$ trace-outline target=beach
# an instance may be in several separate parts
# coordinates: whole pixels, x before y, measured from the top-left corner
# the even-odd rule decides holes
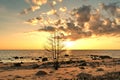
[[[0,58],[0,80],[120,80],[120,0],[0,0]]]
[[[96,55],[90,55],[90,58],[79,59],[75,60],[59,61],[59,66],[58,70],[55,70],[53,64],[55,63],[51,61],[35,62],[28,62],[10,63],[0,63],[0,80],[95,80],[120,80],[120,62],[120,58],[112,58],[108,56],[107,57],[105,56],[103,57]],[[112,75],[114,76],[109,76]],[[101,57],[101,59],[99,58]]]

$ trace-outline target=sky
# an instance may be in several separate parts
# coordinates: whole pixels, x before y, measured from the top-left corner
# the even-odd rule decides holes
[[[120,49],[120,1],[118,0],[0,0],[0,49],[44,49],[46,44],[48,43],[48,38],[55,30],[59,30],[60,32],[60,36],[65,40],[64,44],[67,50],[68,49],[80,49],[78,50],[85,49]]]

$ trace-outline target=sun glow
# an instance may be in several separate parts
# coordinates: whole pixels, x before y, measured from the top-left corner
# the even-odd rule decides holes
[[[67,40],[68,41],[64,41],[63,43],[66,48],[70,48],[73,47],[74,43],[73,41]]]

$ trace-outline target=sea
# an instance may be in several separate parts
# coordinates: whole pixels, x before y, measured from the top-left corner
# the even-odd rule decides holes
[[[53,56],[53,53],[49,52],[48,52],[45,50],[0,50],[0,62],[5,63],[10,62],[14,63],[15,62],[35,62],[40,61],[41,63],[42,58],[46,57],[47,58],[49,59],[47,60],[52,60]],[[105,55],[115,58],[120,58],[120,50],[67,50],[65,51],[59,55],[63,61],[66,57],[63,56],[65,55],[70,55],[70,58],[82,58],[83,56],[94,55]]]

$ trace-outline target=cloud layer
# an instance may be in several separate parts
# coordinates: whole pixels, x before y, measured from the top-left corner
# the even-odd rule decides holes
[[[103,17],[101,14],[99,9],[96,9],[93,11],[90,6],[85,6],[85,5],[81,7],[73,10],[72,13],[73,13],[72,16],[73,18],[74,16],[75,20],[71,20],[71,21],[65,23],[66,25],[66,27],[59,27],[58,29],[63,32],[67,34],[67,35],[64,36],[64,38],[68,38],[72,40],[77,40],[77,39],[90,37],[94,35],[99,36],[103,35],[110,36],[116,36],[120,34],[120,26],[119,22],[120,20],[118,16],[119,13],[116,11],[113,15],[113,13],[114,12],[110,11],[112,15],[113,16],[115,17],[111,20],[110,18]],[[116,6],[116,8],[115,6],[116,10],[120,8]],[[107,7],[108,10],[110,6],[109,4],[109,7]],[[116,13],[117,15],[117,16],[115,15]],[[49,27],[48,29],[50,30]],[[52,28],[51,30],[53,30]]]
[[[65,16],[70,15],[69,17],[65,18],[60,17],[60,18],[56,20],[48,19],[47,20],[45,19],[44,18],[43,23],[46,21],[47,21],[47,25],[46,25],[42,28],[41,28],[36,31],[42,32],[40,31],[50,32],[54,32],[55,30],[59,30],[61,33],[63,38],[65,39],[78,40],[76,39],[86,38],[94,36],[103,36],[101,35],[110,36],[120,36],[120,9],[119,2],[115,2],[117,3],[112,3],[108,4],[100,3],[98,6],[98,8],[93,8],[93,6],[91,5],[84,5],[78,8],[72,9],[74,10],[69,11],[69,14],[68,14]],[[32,0],[32,3],[37,6],[33,7],[35,8],[31,8],[28,10],[23,12],[26,13],[30,10],[31,11],[33,11],[39,9],[39,7],[37,7],[47,3],[47,0]],[[44,14],[45,15],[46,15],[50,18],[52,18],[48,16],[59,14],[58,13],[58,11],[65,12],[65,13],[68,12],[67,10],[67,7],[61,7],[57,10],[54,9],[54,8]],[[43,18],[38,17],[36,18],[30,19],[26,22],[30,23],[35,24],[39,22]],[[53,8],[55,4],[56,6],[57,4],[55,0],[52,4],[53,4]],[[56,0],[60,2],[63,0]],[[106,17],[107,14],[110,17]],[[105,10],[106,14],[104,12]]]

